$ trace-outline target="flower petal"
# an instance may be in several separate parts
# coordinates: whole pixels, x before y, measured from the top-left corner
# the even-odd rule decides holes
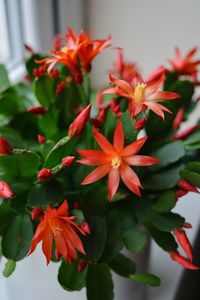
[[[157,91],[157,92],[153,94],[149,97],[146,99],[149,101],[164,100],[171,100],[180,98],[180,95],[176,93],[172,92],[162,91]]]
[[[149,166],[160,162],[160,160],[153,157],[140,155],[135,155],[133,156],[132,156],[124,158],[124,160],[128,165],[137,166]]]
[[[122,157],[126,157],[134,155],[140,150],[146,141],[148,137],[146,136],[144,137],[143,137],[135,141],[129,145],[124,148],[121,153]]]
[[[93,133],[96,140],[96,141],[103,151],[108,154],[115,153],[116,155],[116,152],[114,148],[108,140],[99,132],[98,131],[96,128],[94,128]]]
[[[105,154],[103,151],[97,150],[77,150],[77,152],[84,158],[76,161],[79,162],[79,163],[91,166],[96,166],[109,163],[110,159],[110,157],[106,155]]]
[[[111,168],[113,169],[109,172],[108,181],[108,185],[109,197],[110,201],[111,201],[117,190],[119,185],[120,180],[120,176],[119,169],[117,168]]]
[[[124,147],[124,132],[122,122],[119,122],[116,127],[114,135],[113,144],[114,148],[118,151],[116,152],[121,152],[121,151]]]
[[[91,184],[92,183],[97,181],[102,178],[109,173],[111,167],[110,164],[108,165],[103,165],[98,167],[94,170],[88,175],[85,178],[81,183],[81,185]]]
[[[138,177],[134,171],[125,163],[122,163],[120,169],[120,174],[123,181],[126,186],[134,193],[139,196],[141,196],[141,194],[139,188],[139,187],[143,187],[142,186]]]
[[[158,115],[164,120],[165,118],[163,111],[159,106],[158,103],[154,103],[150,101],[146,101],[145,104],[148,108],[152,110],[154,113]]]
[[[45,220],[41,222],[38,226],[32,240],[29,251],[27,255],[30,255],[35,249],[37,245],[42,239],[45,232],[46,227],[47,229],[47,224],[46,220]]]
[[[42,245],[42,250],[45,256],[46,256],[47,264],[48,265],[51,259],[52,255],[52,247],[53,239],[53,235],[50,229],[48,228],[46,228],[43,238]]]
[[[69,208],[68,203],[65,199],[64,201],[59,207],[57,210],[57,214],[58,216],[67,215],[68,213]]]

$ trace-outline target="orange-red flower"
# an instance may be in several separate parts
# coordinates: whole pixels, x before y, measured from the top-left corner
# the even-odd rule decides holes
[[[114,77],[110,74],[110,82],[117,86],[106,89],[101,93],[106,94],[114,94],[126,98],[129,102],[129,106],[128,106],[130,114],[134,118],[143,111],[147,110],[148,108],[158,115],[164,120],[164,112],[171,112],[167,108],[156,102],[162,100],[172,100],[181,97],[177,93],[164,91],[159,91],[159,89],[163,83],[165,76],[163,72],[161,75],[154,80],[150,82],[143,82],[135,77],[131,84],[123,80],[118,79]]]
[[[85,253],[82,243],[77,233],[78,230],[81,234],[85,235],[85,232],[74,222],[75,216],[68,216],[69,212],[68,204],[66,199],[58,209],[48,207],[44,213],[44,217],[38,226],[35,233],[31,243],[30,249],[28,255],[30,255],[35,249],[38,243],[42,240],[42,250],[45,256],[46,256],[47,264],[50,262],[52,255],[52,250],[53,240],[55,240],[56,249],[59,254],[71,264],[77,257],[77,250],[83,254]]]
[[[134,193],[139,196],[141,195],[139,188],[142,188],[139,178],[130,166],[149,166],[159,162],[159,160],[155,158],[147,156],[140,155],[136,155],[147,139],[147,137],[140,138],[124,148],[124,133],[123,129],[122,122],[119,122],[115,130],[113,141],[113,145],[100,133],[94,128],[93,134],[98,144],[102,150],[78,150],[78,152],[83,158],[77,161],[80,163],[91,166],[96,166],[98,167],[94,170],[83,180],[82,185],[89,184],[95,182],[103,177],[108,174],[108,184],[109,198],[111,201],[118,188],[120,180],[120,176],[126,186]]]
[[[124,80],[130,83],[131,83],[133,79],[139,72],[138,68],[136,64],[132,62],[125,61],[123,57],[123,51],[121,48],[117,48],[117,54],[116,59],[114,65],[114,69],[115,70],[111,71],[116,77]]]
[[[198,65],[200,64],[200,60],[195,60],[194,56],[195,56],[197,52],[197,47],[193,48],[184,56],[181,56],[181,54],[179,48],[175,48],[175,57],[171,59],[169,59],[169,63],[171,64],[171,71],[177,72],[178,74],[182,75],[186,75],[191,76],[195,81],[197,76],[198,70]]]

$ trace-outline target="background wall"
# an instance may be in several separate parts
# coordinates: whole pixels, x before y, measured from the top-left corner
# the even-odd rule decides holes
[[[142,70],[147,74],[155,67],[165,62],[167,58],[171,57],[175,46],[179,46],[184,51],[194,46],[199,46],[200,12],[200,0],[153,0],[149,1],[145,0],[89,0],[88,21],[91,29],[95,38],[100,37],[105,37],[110,33],[113,37],[113,45],[124,47],[126,58],[138,61]],[[99,87],[106,82],[105,71],[109,69],[114,52],[109,50],[97,58],[93,71],[94,77],[93,82],[95,87]]]

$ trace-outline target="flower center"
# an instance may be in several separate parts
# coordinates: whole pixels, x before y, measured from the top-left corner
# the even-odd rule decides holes
[[[60,226],[58,226],[53,229],[53,233],[54,237],[56,237],[60,235],[63,230]]]
[[[62,47],[60,51],[64,53],[67,53],[69,49],[69,48],[65,46],[66,47]]]
[[[137,83],[137,84],[134,91],[134,100],[138,102],[143,102],[144,100],[144,95],[146,87],[146,84],[144,83]]]
[[[120,166],[122,161],[120,157],[116,157],[114,158],[113,158],[111,162],[111,166],[115,169],[118,169]]]

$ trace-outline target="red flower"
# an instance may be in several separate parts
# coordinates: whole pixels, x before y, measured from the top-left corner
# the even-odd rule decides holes
[[[1,137],[0,138],[0,155],[5,155],[14,153],[13,152],[13,147],[11,145],[5,138]]]
[[[178,73],[181,75],[186,75],[191,76],[195,81],[197,76],[198,70],[198,65],[200,64],[200,60],[195,60],[194,57],[197,51],[197,48],[193,48],[184,56],[186,57],[182,57],[179,49],[177,48],[175,48],[175,56],[174,58],[169,60],[169,62],[171,65],[171,71],[173,71]]]
[[[29,109],[28,107],[27,112],[31,113],[35,115],[42,115],[46,113],[47,111],[47,107],[39,106],[35,106],[30,108]]]
[[[122,97],[126,98],[129,102],[129,111],[132,117],[134,118],[143,111],[147,110],[148,108],[158,115],[164,120],[164,111],[171,112],[167,108],[156,102],[162,100],[172,100],[176,98],[181,98],[177,93],[162,91],[158,91],[162,84],[163,84],[165,75],[162,73],[159,77],[152,81],[147,83],[143,82],[136,78],[134,78],[132,85],[127,82],[123,80],[118,79],[114,77],[110,74],[110,82],[116,85],[116,87],[112,87],[107,89],[102,92],[104,94],[115,94]]]
[[[172,259],[173,260],[180,264],[181,265],[185,268],[191,270],[195,270],[199,269],[199,267],[192,264],[192,262],[181,255],[176,251],[172,251],[169,253]]]
[[[70,263],[76,259],[77,259],[77,250],[83,254],[85,253],[82,243],[79,237],[76,232],[77,231],[81,232],[83,235],[85,234],[75,222],[74,223],[75,216],[68,216],[68,204],[66,199],[58,209],[48,207],[44,213],[44,219],[40,223],[37,228],[31,243],[30,248],[28,255],[30,255],[35,249],[38,243],[42,240],[42,250],[47,260],[48,265],[50,261],[52,256],[52,250],[53,240],[55,240],[56,249],[60,255]]]
[[[143,188],[142,187],[139,178],[130,166],[149,166],[159,162],[159,160],[155,158],[147,156],[136,155],[145,142],[147,137],[141,138],[129,145],[124,148],[124,133],[123,129],[122,122],[119,122],[115,130],[113,142],[113,145],[100,133],[94,128],[93,134],[96,140],[102,151],[98,150],[78,150],[78,152],[83,158],[80,160],[78,160],[79,163],[91,166],[99,166],[93,171],[83,180],[82,185],[89,184],[95,182],[103,177],[108,174],[108,184],[109,198],[111,201],[118,188],[120,180],[120,177],[128,188],[137,195],[140,196],[140,192],[139,187]]]
[[[130,83],[131,83],[133,79],[139,72],[137,65],[135,63],[124,61],[123,55],[123,51],[121,48],[117,48],[117,54],[114,66],[114,70],[111,71],[116,77],[124,80]]]
[[[0,181],[0,197],[5,198],[11,198],[13,197],[13,193],[10,187],[6,182],[2,181]]]
[[[52,179],[52,170],[50,169],[42,168],[44,169],[40,170],[37,176],[38,180],[42,182]]]
[[[90,111],[92,106],[90,103],[76,118],[73,122],[69,127],[68,132],[69,137],[75,137],[79,136],[82,132],[88,120],[90,115]]]

